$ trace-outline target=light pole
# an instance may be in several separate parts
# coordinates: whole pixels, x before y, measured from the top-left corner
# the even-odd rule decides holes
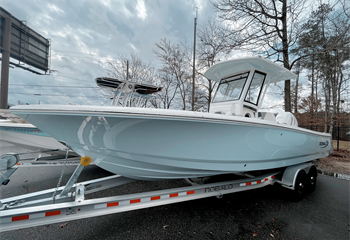
[[[194,20],[194,39],[193,56],[193,73],[192,90],[192,111],[194,111],[195,92],[195,61],[196,45],[196,31],[197,19],[198,7],[196,7],[196,16]]]

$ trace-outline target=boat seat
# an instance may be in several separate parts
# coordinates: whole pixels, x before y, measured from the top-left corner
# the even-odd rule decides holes
[[[261,118],[263,120],[269,121],[276,122],[276,119],[275,115],[271,112],[259,112],[258,114],[259,118]]]
[[[283,112],[276,115],[276,121],[278,124],[282,124],[294,126],[298,126],[298,124],[297,120],[293,114],[289,112]]]

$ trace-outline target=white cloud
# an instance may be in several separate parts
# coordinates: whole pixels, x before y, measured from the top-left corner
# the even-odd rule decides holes
[[[108,7],[110,7],[111,3],[111,1],[109,0],[101,0],[102,4]]]
[[[198,9],[198,13],[200,13],[203,8],[203,4],[204,4],[206,3],[202,1],[204,0],[194,0],[195,4]]]
[[[1,6],[19,19],[27,21],[29,27],[43,36],[51,39],[51,69],[59,71],[54,75],[39,76],[19,68],[10,69],[9,102],[16,105],[18,101],[35,105],[39,102],[49,104],[76,104],[99,105],[106,103],[106,99],[97,93],[95,89],[85,87],[97,87],[94,81],[95,77],[106,76],[105,64],[119,54],[129,54],[136,51],[142,60],[150,62],[157,68],[157,61],[154,55],[155,44],[165,37],[175,43],[193,38],[193,28],[194,6],[199,5],[199,22],[206,22],[205,18],[212,17],[215,13],[210,4],[203,0],[197,4],[194,0],[190,1],[186,0],[149,1],[141,0],[120,0],[116,1],[108,0],[85,0],[73,1],[69,0],[51,1],[44,0],[26,1],[25,5],[22,0],[0,0]],[[62,87],[64,86],[75,86],[74,88]]]
[[[147,10],[145,5],[144,0],[137,0],[136,11],[137,9],[137,16],[142,19],[144,20],[147,16]]]
[[[58,13],[64,13],[64,11],[56,6],[52,4],[48,4],[48,8],[53,12]]]
[[[132,49],[134,51],[138,50],[137,49],[133,44],[130,43],[128,44]]]

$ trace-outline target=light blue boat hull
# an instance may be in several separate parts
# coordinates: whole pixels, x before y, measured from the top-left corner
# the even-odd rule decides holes
[[[213,118],[175,116],[101,112],[51,111],[27,112],[13,110],[15,114],[37,126],[51,136],[60,141],[65,141],[78,155],[90,157],[96,165],[113,173],[136,179],[153,180],[187,178],[199,177],[230,173],[279,168],[297,164],[328,156],[331,142],[330,135],[299,128],[294,128],[272,123],[265,123],[261,120],[251,121],[244,121],[244,118],[233,117],[232,120]]]

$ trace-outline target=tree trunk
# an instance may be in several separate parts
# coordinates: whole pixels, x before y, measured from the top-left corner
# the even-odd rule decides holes
[[[312,98],[311,105],[311,110],[310,108],[311,115],[311,119],[313,119],[314,109],[314,101],[315,103],[314,94],[314,80],[315,82],[314,77],[314,55],[312,55],[311,72],[311,100]]]
[[[282,33],[283,56],[283,59],[284,67],[290,70],[289,59],[289,51],[288,42],[287,23],[287,0],[283,0],[282,13],[282,22],[283,26]],[[285,90],[284,88],[285,94],[285,111],[287,112],[291,112],[291,101],[290,84],[290,80],[286,80],[285,83]]]
[[[295,90],[294,105],[294,113],[295,115],[298,111],[298,88],[299,82],[300,68],[300,64],[298,64],[297,67],[297,76],[295,86]]]

